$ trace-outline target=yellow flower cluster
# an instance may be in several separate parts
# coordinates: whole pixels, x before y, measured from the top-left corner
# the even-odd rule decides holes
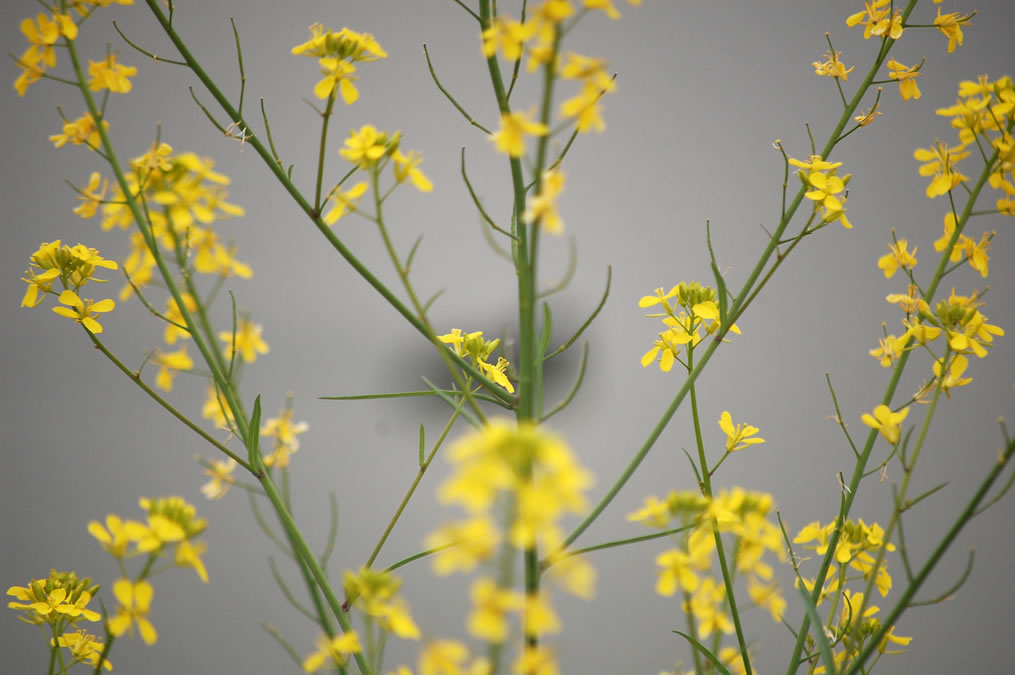
[[[356,72],[355,63],[373,61],[386,58],[387,54],[371,34],[358,33],[347,28],[334,32],[318,23],[310,26],[310,40],[292,48],[291,53],[295,55],[303,55],[317,59],[323,77],[314,88],[315,95],[321,99],[327,99],[339,91],[346,104],[353,104],[360,94],[353,83],[358,79],[352,74]]]
[[[829,223],[838,220],[847,229],[851,229],[852,225],[847,218],[845,212],[845,198],[839,196],[845,189],[851,178],[851,173],[840,178],[836,173],[842,162],[826,162],[818,155],[813,155],[806,161],[789,158],[789,164],[800,168],[798,175],[805,186],[809,188],[804,197],[814,202],[814,210],[822,209],[821,218],[823,223]]]
[[[749,492],[735,488],[712,499],[695,492],[672,491],[664,501],[650,495],[642,508],[628,515],[627,519],[658,529],[666,529],[673,526],[684,527],[680,545],[660,553],[655,560],[660,569],[655,591],[666,598],[680,592],[685,596],[684,611],[695,618],[699,637],[704,638],[714,632],[733,633],[733,623],[726,610],[726,589],[721,579],[708,574],[713,569],[716,548],[715,531],[735,538],[735,565],[738,573],[747,575],[747,592],[754,604],[767,610],[776,622],[780,621],[786,607],[772,568],[764,559],[765,552],[773,552],[782,562],[787,558],[780,528],[767,518],[775,506],[770,494]]]
[[[42,303],[47,295],[56,295],[62,306],[53,307],[54,313],[73,319],[92,333],[99,334],[103,329],[96,316],[113,310],[116,304],[111,298],[98,301],[88,298],[82,299],[78,294],[83,286],[91,280],[101,284],[106,281],[95,277],[98,268],[115,270],[119,267],[115,262],[102,258],[98,250],[79,244],[74,246],[62,245],[60,239],[53,242],[41,244],[39,249],[31,255],[29,268],[21,279],[29,284],[21,303],[22,307],[35,307]],[[63,287],[62,293],[52,288],[57,282]]]
[[[492,420],[487,426],[466,436],[450,448],[448,456],[454,467],[452,475],[439,487],[438,498],[444,504],[459,504],[469,515],[465,521],[445,525],[425,539],[426,547],[440,549],[432,556],[435,573],[445,575],[455,571],[470,571],[494,555],[499,544],[505,541],[518,550],[558,551],[564,536],[559,522],[567,513],[580,513],[585,505],[584,491],[591,485],[592,476],[580,466],[563,439],[534,424]],[[546,587],[530,595],[500,586],[494,579],[482,576],[472,584],[473,610],[466,622],[471,635],[497,644],[507,641],[511,633],[511,616],[519,615],[523,634],[534,637],[560,631],[560,621],[552,607]],[[595,571],[579,556],[551,555],[546,574],[567,591],[586,598],[594,593]],[[536,658],[552,660],[552,653],[544,649],[537,654],[523,651],[518,662]],[[506,517],[494,516],[501,509],[507,509]],[[457,660],[464,661],[468,652],[462,652]],[[508,522],[502,533],[499,522]]]
[[[374,570],[364,567],[357,574],[346,569],[343,580],[344,589],[350,605],[361,608],[381,629],[404,639],[418,640],[422,634],[412,618],[408,604],[398,593],[402,581],[390,572]]]
[[[89,578],[78,578],[74,572],[60,572],[52,569],[47,579],[33,579],[25,587],[13,586],[6,593],[17,600],[8,603],[8,607],[23,612],[18,618],[27,623],[37,625],[48,624],[54,636],[50,642],[51,646],[68,648],[72,654],[68,667],[81,663],[96,667],[104,647],[102,640],[83,629],[69,631],[81,620],[95,622],[103,617],[87,606],[100,588],[92,584]],[[104,658],[103,667],[112,671],[112,664]]]
[[[285,468],[289,465],[290,455],[298,450],[300,445],[297,437],[309,429],[309,424],[305,421],[293,423],[293,411],[290,405],[280,411],[279,417],[266,420],[260,431],[261,436],[273,439],[273,446],[272,451],[264,456],[264,464],[270,467]]]
[[[664,293],[662,288],[657,288],[654,295],[644,296],[639,300],[639,307],[644,308],[662,305],[664,312],[645,315],[649,317],[662,317],[666,330],[660,333],[652,348],[643,355],[641,363],[645,368],[659,357],[659,367],[664,372],[669,372],[675,362],[687,365],[680,357],[681,348],[691,350],[703,339],[702,330],[709,336],[721,329],[716,290],[693,282],[689,285],[682,282]],[[736,334],[742,333],[737,325],[733,323],[728,330]],[[674,298],[678,299],[674,305],[669,301]]]
[[[506,389],[510,393],[514,393],[514,387],[505,373],[510,363],[503,357],[499,355],[496,364],[491,364],[486,361],[496,350],[500,343],[500,338],[490,341],[484,340],[482,331],[463,334],[461,329],[455,328],[448,334],[437,336],[440,341],[451,346],[455,353],[462,357],[471,359],[479,371],[490,379]]]
[[[875,570],[876,557],[881,548],[891,552],[896,546],[884,540],[884,531],[876,522],[868,526],[862,519],[845,521],[835,550],[832,564],[818,600],[818,606],[829,596],[833,599],[833,614],[841,598],[843,604],[838,625],[830,629],[829,642],[836,647],[834,659],[837,666],[847,665],[864,647],[864,641],[881,628],[880,620],[875,617],[880,608],[868,604],[864,610],[864,593],[853,593],[846,585],[852,580],[875,578],[875,584],[882,597],[886,597],[892,586],[892,580],[884,562]],[[823,557],[826,553],[836,525],[834,521],[824,526],[817,522],[813,522],[800,530],[793,541]],[[912,638],[893,635],[893,625],[877,647],[881,653],[900,654],[906,650],[888,650],[889,644],[907,646]],[[814,587],[814,580],[798,577],[795,583],[799,587],[801,583],[810,592]],[[860,576],[850,575],[849,570],[859,572]],[[824,667],[819,667],[814,673],[824,672]]]

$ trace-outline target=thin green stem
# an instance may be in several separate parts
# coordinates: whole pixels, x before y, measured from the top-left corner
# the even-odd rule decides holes
[[[324,571],[320,566],[315,556],[304,539],[291,515],[285,507],[273,481],[267,472],[262,471],[259,477],[266,494],[276,511],[299,559],[303,561],[309,569],[318,586],[324,595],[343,632],[349,632],[352,628],[349,618],[331,587],[330,583]],[[372,672],[366,660],[362,654],[356,653],[354,657],[362,674],[367,675]]]
[[[368,569],[372,566],[385,542],[401,516],[419,484],[460,414],[459,410],[455,410],[450,417],[440,435],[425,459],[420,466],[415,477],[370,555],[365,565]]]
[[[94,333],[85,328],[83,328],[97,349],[103,353],[113,364],[156,402],[171,414],[221,452],[235,461],[247,471],[252,471],[246,460],[227,448],[179,411],[144,382],[137,373],[131,370],[116,357]]]

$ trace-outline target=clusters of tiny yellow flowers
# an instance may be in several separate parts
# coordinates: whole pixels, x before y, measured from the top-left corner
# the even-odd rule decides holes
[[[825,632],[834,648],[834,661],[839,668],[850,663],[864,647],[867,639],[881,629],[881,621],[875,616],[880,609],[876,606],[864,603],[864,594],[851,591],[847,586],[851,581],[874,579],[875,586],[882,597],[886,597],[892,586],[892,579],[887,570],[887,563],[883,562],[875,569],[876,556],[882,548],[890,552],[895,550],[895,545],[884,540],[884,531],[876,522],[868,526],[861,518],[856,521],[848,520],[843,523],[830,568],[817,602],[819,607],[827,597],[834,598]],[[793,541],[821,556],[825,555],[836,526],[835,521],[824,526],[817,522],[813,522],[800,530]],[[907,646],[912,638],[894,635],[892,625],[877,647],[881,653],[900,654],[906,650],[888,650],[889,644]],[[815,580],[798,577],[795,582],[798,587],[802,584],[809,592],[814,588]],[[834,619],[840,598],[844,602],[838,618]],[[822,666],[813,672],[825,672]]]
[[[73,572],[60,572],[52,569],[47,579],[33,579],[24,587],[12,586],[6,592],[17,600],[8,603],[8,607],[22,612],[17,618],[27,623],[35,625],[47,624],[52,630],[51,645],[68,648],[72,654],[69,666],[81,663],[96,667],[105,645],[101,639],[76,626],[79,621],[99,621],[102,615],[87,607],[99,589],[99,585],[93,585],[89,578],[80,578]],[[112,671],[112,664],[105,658],[102,666]]]
[[[803,184],[809,188],[804,197],[813,201],[815,213],[821,208],[821,218],[823,223],[829,223],[838,220],[847,229],[851,229],[852,225],[846,217],[844,197],[840,197],[851,179],[851,173],[841,177],[837,176],[837,171],[842,162],[827,162],[817,155],[812,155],[808,162],[790,158],[788,163],[801,169],[798,174]]]
[[[266,420],[260,431],[260,436],[274,439],[272,451],[264,455],[264,464],[269,467],[284,468],[289,467],[290,455],[298,450],[300,445],[297,437],[309,429],[309,424],[305,421],[293,423],[293,412],[291,405],[281,410],[278,417]]]
[[[320,23],[310,26],[310,40],[292,48],[291,53],[297,55],[303,55],[317,59],[323,77],[314,88],[315,95],[321,99],[326,99],[340,92],[345,104],[353,104],[360,94],[353,83],[358,79],[352,74],[356,72],[356,63],[373,61],[386,58],[387,54],[371,34],[358,33],[347,28],[343,28],[337,32],[326,29]]]
[[[421,192],[430,192],[433,188],[432,183],[419,167],[423,157],[414,150],[405,154],[400,150],[401,133],[397,132],[391,133],[380,131],[372,125],[366,124],[358,130],[352,129],[339,154],[359,169],[369,172],[374,181],[390,162],[396,185],[409,181]],[[361,181],[344,191],[340,185],[335,187],[329,196],[332,208],[322,217],[325,223],[332,225],[348,212],[356,212],[359,200],[369,190],[367,181]]]
[[[505,373],[510,363],[502,356],[498,356],[496,364],[492,364],[487,361],[496,350],[500,343],[500,338],[489,341],[484,339],[482,331],[462,334],[461,329],[455,328],[448,334],[437,336],[440,341],[451,346],[457,355],[470,359],[481,373],[503,387],[510,393],[514,393],[514,387]]]
[[[364,567],[357,573],[347,570],[344,574],[343,582],[346,595],[351,605],[359,608],[382,629],[404,639],[418,640],[422,634],[412,618],[408,604],[398,593],[402,581],[390,572],[374,570]]]
[[[662,305],[664,312],[645,315],[649,317],[662,317],[666,328],[641,360],[642,367],[646,367],[659,357],[659,367],[664,372],[670,371],[676,361],[687,365],[680,357],[681,348],[692,349],[703,339],[702,329],[706,335],[712,335],[721,329],[716,293],[715,289],[693,282],[689,285],[682,282],[664,293],[662,288],[657,288],[654,295],[644,296],[639,300],[639,307],[644,308]],[[738,334],[742,333],[736,324],[731,324],[729,331]],[[675,304],[669,301],[674,298],[678,299]]]
[[[443,504],[458,503],[469,514],[466,520],[443,526],[425,539],[425,546],[440,549],[432,556],[435,573],[443,575],[458,571],[468,572],[492,558],[502,541],[519,550],[558,551],[564,538],[559,520],[568,513],[580,513],[585,504],[584,492],[591,484],[591,475],[582,469],[564,441],[536,424],[491,420],[485,427],[457,441],[447,454],[454,467],[452,475],[439,487],[438,498]],[[547,588],[527,594],[502,586],[490,576],[480,576],[471,586],[473,609],[465,623],[470,634],[491,643],[502,644],[511,636],[511,616],[519,615],[523,634],[532,638],[560,631],[560,620],[553,609]],[[550,554],[546,577],[559,583],[567,591],[585,598],[594,594],[595,571],[577,555]],[[468,660],[467,650],[450,647],[460,662]],[[518,663],[537,658],[535,653],[522,650]],[[552,664],[552,653],[544,649],[538,658]],[[508,510],[506,517],[494,517],[502,507]],[[424,669],[421,660],[421,672],[445,672]],[[504,530],[497,524],[507,522]]]
[[[782,562],[787,558],[780,529],[768,518],[775,505],[770,494],[749,492],[736,488],[712,498],[693,492],[672,491],[664,501],[650,495],[642,508],[628,515],[628,520],[659,529],[667,529],[676,525],[683,528],[679,545],[661,553],[655,558],[659,569],[655,592],[666,597],[682,592],[684,611],[695,619],[699,637],[706,638],[714,632],[733,633],[733,622],[727,613],[726,588],[722,580],[710,574],[714,564],[716,547],[715,530],[735,539],[735,565],[738,573],[747,575],[747,589],[753,603],[768,610],[774,621],[780,622],[787,604],[779,591],[773,568],[764,559],[765,552],[773,552]]]
[[[21,303],[22,307],[36,307],[44,301],[47,295],[55,295],[62,306],[53,307],[54,312],[78,322],[92,333],[99,334],[104,330],[97,320],[99,314],[112,311],[116,305],[112,299],[95,300],[88,298],[83,299],[78,295],[82,287],[90,281],[101,283],[107,281],[94,276],[99,268],[116,270],[118,266],[115,262],[102,258],[98,250],[79,244],[74,246],[62,245],[60,239],[53,242],[41,244],[39,249],[31,255],[29,268],[21,279],[29,284]],[[53,286],[58,283],[63,291],[54,290]]]
[[[27,18],[23,19],[20,25],[21,31],[30,45],[16,61],[21,72],[13,84],[19,95],[23,97],[29,86],[42,78],[46,70],[56,67],[56,54],[53,46],[62,38],[73,41],[77,35],[77,26],[70,15],[54,12],[49,16],[40,12],[35,19]]]

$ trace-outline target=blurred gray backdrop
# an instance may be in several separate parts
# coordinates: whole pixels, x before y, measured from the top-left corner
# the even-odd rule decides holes
[[[797,158],[809,154],[805,122],[822,144],[841,107],[833,84],[810,67],[826,50],[826,30],[860,79],[877,45],[844,23],[863,3],[826,0],[691,3],[649,0],[616,22],[592,15],[569,37],[565,48],[606,58],[618,74],[616,94],[605,98],[606,134],[581,136],[565,162],[568,183],[560,204],[569,234],[577,237],[578,269],[568,290],[554,297],[555,343],[569,335],[597,303],[611,264],[614,282],[608,304],[587,335],[592,347],[585,385],[571,408],[551,421],[598,477],[596,500],[634,454],[682,381],[637,363],[658,329],[635,304],[655,287],[710,278],[703,223],[710,218],[717,257],[734,288],[744,279],[777,218],[782,169],[774,138]],[[156,577],[152,619],[160,634],[155,647],[119,639],[111,657],[118,673],[283,673],[297,669],[260,625],[270,622],[308,654],[317,631],[288,605],[269,577],[267,557],[276,553],[251,518],[244,492],[210,504],[197,491],[204,479],[192,456],[211,451],[112,368],[78,329],[48,309],[18,310],[27,258],[44,241],[83,242],[116,259],[126,254],[126,238],[70,213],[77,200],[63,179],[82,185],[101,162],[80,148],[54,149],[46,137],[61,130],[57,106],[75,118],[84,107],[71,88],[41,81],[21,100],[9,85],[2,89],[2,232],[2,473],[0,479],[0,578],[6,588],[47,574],[51,566],[95,577],[108,604],[117,566],[86,532],[86,523],[110,513],[138,517],[137,497],[182,494],[209,520],[208,587],[185,569]],[[148,60],[123,43],[110,24],[113,17],[133,40],[170,59],[176,54],[143,4],[100,11],[83,29],[78,43],[85,57],[99,58],[108,43],[140,71],[131,94],[111,97],[108,116],[122,158],[141,154],[160,128],[173,149],[212,156],[247,216],[219,226],[255,271],[254,279],[229,281],[240,308],[251,310],[272,350],[244,372],[244,395],[261,394],[269,417],[295,392],[295,418],[311,423],[292,465],[295,516],[318,548],[326,535],[328,490],[337,492],[342,517],[332,573],[361,565],[415,472],[417,428],[422,421],[433,439],[446,418],[441,405],[427,401],[333,402],[319,396],[421,388],[420,375],[447,380],[431,348],[330,249],[249,149],[220,136],[190,99],[186,87],[211,100],[185,69]],[[912,151],[954,133],[934,109],[953,104],[959,80],[1015,73],[1010,29],[1015,13],[1009,0],[948,0],[943,11],[980,10],[954,55],[936,30],[908,30],[893,54],[908,65],[924,59],[921,101],[901,102],[896,84],[885,85],[882,118],[847,141],[835,155],[853,175],[848,206],[853,231],[833,225],[800,246],[740,323],[744,333],[719,351],[698,388],[707,443],[722,444],[716,421],[723,408],[759,427],[768,442],[727,460],[716,482],[772,492],[790,529],[834,517],[840,497],[835,473],[852,469],[851,453],[835,423],[825,380],[829,372],[850,429],[864,434],[860,419],[880,398],[890,374],[866,353],[877,344],[881,321],[896,331],[897,311],[883,300],[904,285],[876,269],[892,228],[918,248],[920,278],[928,276],[946,204],[926,199]],[[424,42],[443,81],[479,121],[497,124],[475,23],[454,2],[217,0],[177,4],[176,25],[198,57],[233,97],[239,87],[229,17],[235,17],[244,44],[249,118],[263,96],[277,144],[301,187],[311,189],[319,119],[305,102],[319,76],[314,61],[289,54],[313,22],[374,33],[390,58],[359,68],[361,101],[337,108],[330,139],[328,175],[337,179],[346,167],[336,152],[347,129],[367,123],[404,133],[404,147],[422,151],[435,191],[424,195],[405,188],[390,203],[387,218],[401,252],[425,232],[413,274],[422,296],[447,288],[432,312],[437,326],[511,334],[516,293],[510,268],[487,248],[459,172],[459,149],[466,146],[473,180],[490,211],[507,220],[507,163],[441,96],[426,70]],[[976,382],[944,401],[914,485],[914,494],[946,480],[947,487],[906,516],[907,537],[914,560],[921,561],[994,460],[1000,441],[996,418],[1015,409],[1015,315],[1012,220],[994,216],[973,221],[970,235],[996,228],[987,315],[1010,333],[968,371]],[[906,613],[895,633],[915,637],[906,656],[883,659],[885,673],[1008,672],[1015,657],[1011,628],[1014,499],[1009,497],[969,526],[920,596],[936,595],[957,580],[974,545],[977,564],[968,582],[947,603]],[[684,625],[678,601],[654,595],[655,557],[665,544],[650,543],[592,555],[600,575],[598,599],[590,603],[555,595],[566,629],[556,640],[564,673],[655,673],[689,661],[688,647],[670,630]],[[681,410],[630,483],[579,543],[586,545],[644,532],[624,519],[646,496],[695,486],[681,449],[694,445],[689,414]],[[435,579],[426,562],[404,567],[405,593],[426,636],[465,637],[466,577]],[[378,560],[383,566],[420,549],[422,537],[445,517],[432,496],[447,467],[439,459]],[[106,318],[104,340],[131,366],[161,341],[162,326],[134,299]],[[8,611],[0,613],[4,673],[43,672],[48,654],[40,637]],[[783,671],[792,637],[754,609],[745,616],[760,673]],[[347,218],[335,228],[356,253],[397,286],[376,232],[368,222]],[[899,469],[893,464],[885,482],[865,481],[853,516],[885,522]],[[35,2],[7,0],[0,9],[2,42],[10,53],[25,49],[17,22],[40,11]],[[197,417],[206,382],[183,375],[170,398]],[[566,240],[544,240],[543,280],[560,279],[568,260]],[[565,392],[578,365],[572,356],[548,372],[548,403]],[[913,391],[931,368],[922,357],[912,361],[899,396]],[[395,640],[385,664],[415,663],[416,646]],[[984,282],[966,268],[948,280],[964,295]],[[535,105],[533,80],[525,77],[514,102]],[[930,24],[936,7],[927,1],[913,15]],[[894,555],[889,568],[901,586],[902,565]],[[787,588],[793,625],[802,614]],[[296,573],[282,560],[290,584],[300,586]]]

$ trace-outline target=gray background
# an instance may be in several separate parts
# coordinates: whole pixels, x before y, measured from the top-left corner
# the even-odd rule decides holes
[[[822,144],[841,106],[832,83],[811,73],[829,30],[858,81],[876,46],[844,22],[862,3],[785,1],[764,3],[651,1],[615,22],[590,16],[565,47],[609,59],[618,76],[617,93],[604,101],[608,133],[581,137],[569,155],[562,213],[578,242],[579,266],[570,288],[553,299],[557,342],[573,330],[599,299],[608,264],[613,266],[612,298],[590,331],[591,355],[585,386],[572,407],[552,421],[598,478],[596,499],[632,456],[682,380],[637,363],[658,330],[635,304],[655,287],[709,278],[703,223],[711,218],[716,253],[734,287],[746,276],[777,214],[782,162],[770,143],[780,137],[791,155],[807,156],[806,121]],[[109,586],[117,567],[86,532],[86,523],[110,512],[137,518],[137,497],[181,493],[209,519],[208,586],[182,570],[155,577],[156,646],[121,639],[111,656],[118,673],[294,672],[291,662],[258,625],[270,621],[308,654],[317,631],[287,605],[267,573],[271,547],[251,518],[243,492],[209,504],[197,491],[204,478],[192,455],[210,450],[134,388],[47,304],[33,312],[18,309],[27,257],[43,241],[83,242],[119,259],[127,240],[71,213],[76,200],[63,178],[82,184],[101,163],[81,149],[54,150],[46,137],[60,129],[56,105],[74,118],[84,108],[72,89],[42,81],[21,101],[10,86],[2,88],[2,297],[3,473],[0,479],[0,576],[7,587],[46,575],[50,567],[77,570]],[[296,392],[296,418],[311,424],[292,468],[296,515],[311,542],[324,542],[328,489],[338,493],[342,516],[333,574],[362,563],[415,472],[416,430],[421,421],[434,438],[446,417],[440,405],[416,401],[336,403],[317,396],[420,388],[419,374],[442,377],[433,351],[330,250],[249,149],[220,137],[190,100],[185,87],[199,83],[183,69],[152,63],[123,44],[109,23],[115,16],[128,35],[160,54],[175,55],[143,5],[100,12],[81,32],[81,52],[98,59],[107,41],[141,71],[130,96],[112,96],[108,116],[122,157],[137,156],[151,143],[157,121],[172,147],[213,156],[248,216],[219,226],[255,270],[254,279],[227,284],[264,329],[272,351],[244,373],[244,395],[262,394],[266,413],[273,416],[289,390]],[[963,47],[949,57],[944,36],[932,30],[909,30],[893,54],[909,65],[926,57],[920,102],[901,102],[896,85],[885,85],[882,118],[844,144],[836,156],[853,175],[848,208],[855,230],[832,226],[800,247],[740,323],[744,334],[719,352],[699,388],[706,439],[714,456],[723,438],[714,421],[724,408],[759,427],[768,442],[726,462],[717,484],[772,492],[790,528],[832,518],[839,503],[835,472],[851,470],[851,454],[835,424],[823,374],[830,372],[851,430],[864,433],[859,417],[877,402],[890,373],[868,355],[885,320],[894,331],[898,313],[882,299],[904,285],[875,268],[893,227],[919,249],[921,279],[928,276],[946,204],[928,200],[911,152],[953,132],[933,110],[953,103],[958,80],[1015,73],[1010,27],[1015,14],[1007,0],[984,0],[943,10],[980,9]],[[360,102],[337,110],[328,153],[330,178],[346,171],[335,151],[348,128],[367,123],[404,132],[404,147],[421,150],[436,190],[425,196],[406,188],[391,201],[387,217],[401,252],[426,232],[413,275],[422,296],[446,286],[433,314],[437,325],[498,334],[512,328],[513,274],[484,244],[458,170],[459,148],[467,146],[472,177],[492,212],[507,220],[507,165],[432,86],[421,50],[426,42],[443,81],[476,118],[495,126],[495,111],[473,21],[450,2],[218,2],[180,5],[176,25],[215,78],[234,96],[238,84],[228,17],[236,16],[246,52],[248,116],[264,95],[278,146],[301,187],[309,191],[318,133],[317,117],[305,103],[318,76],[313,61],[288,54],[314,21],[373,33],[391,56],[360,68]],[[967,373],[977,381],[942,404],[912,494],[947,480],[950,485],[906,518],[912,556],[919,561],[992,463],[1000,442],[995,419],[1013,409],[1011,220],[995,216],[973,221],[969,234],[996,229],[987,315],[1010,333]],[[972,577],[948,604],[907,613],[895,632],[915,637],[907,656],[885,659],[882,672],[1005,671],[1015,655],[1010,635],[1012,523],[1015,501],[1009,498],[969,526],[921,595],[936,594],[954,582],[974,544],[978,560]],[[656,542],[592,556],[601,578],[594,603],[555,596],[566,630],[555,642],[565,672],[655,673],[690,655],[671,629],[685,625],[677,601],[654,595]],[[585,545],[643,532],[624,520],[646,495],[694,487],[681,448],[694,445],[689,414],[682,409],[623,493],[580,541]],[[464,637],[466,578],[434,579],[426,563],[405,567],[405,593],[426,635]],[[419,550],[422,536],[444,518],[432,494],[447,468],[439,460],[378,561],[384,565]],[[133,367],[161,340],[162,327],[133,300],[105,320],[104,340]],[[40,672],[47,658],[42,640],[7,611],[0,613],[4,673]],[[792,636],[754,609],[745,617],[760,672],[783,670]],[[336,231],[394,287],[395,281],[375,230],[365,222],[348,218]],[[891,484],[902,477],[894,464],[885,483],[864,482],[853,515],[886,522]],[[21,53],[20,18],[39,9],[31,2],[3,3],[0,35],[7,50]],[[205,381],[182,375],[171,400],[199,416]],[[566,260],[566,243],[546,240],[543,279],[558,279]],[[572,382],[574,357],[548,372],[548,402]],[[923,357],[914,359],[899,394],[913,391],[931,367]],[[416,646],[394,642],[386,664],[415,663]],[[950,279],[963,294],[984,284],[966,268]],[[514,102],[536,101],[532,81],[526,78]],[[893,556],[890,569],[901,586],[902,566]],[[933,4],[915,14],[930,23]]]

